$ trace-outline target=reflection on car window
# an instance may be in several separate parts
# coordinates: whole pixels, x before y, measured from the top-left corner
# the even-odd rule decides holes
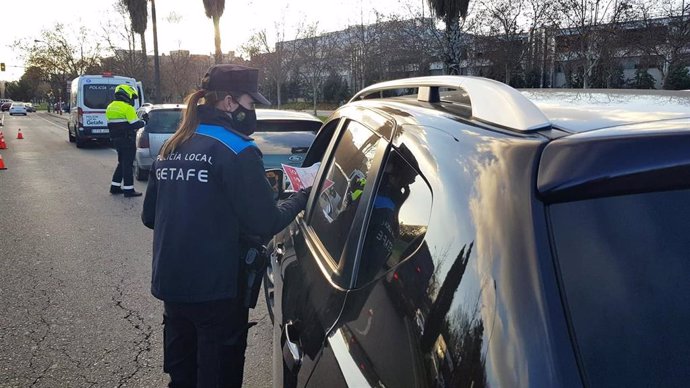
[[[153,110],[149,112],[149,119],[146,125],[147,131],[151,133],[174,133],[178,127],[182,114],[182,110]]]
[[[84,86],[84,96],[83,98],[85,106],[92,109],[106,109],[109,103],[113,101],[114,97],[114,91],[117,85],[101,84],[89,84]]]
[[[427,229],[431,209],[432,199],[431,190],[424,180],[420,177],[416,169],[403,159],[397,151],[392,151],[385,166],[381,181],[374,198],[374,203],[368,223],[365,240],[361,256],[357,281],[358,287],[383,274],[411,255],[421,244]]]
[[[690,248],[690,190],[671,191],[620,196],[565,203],[551,206],[550,213],[557,256],[570,317],[581,358],[591,387],[631,386],[679,387],[688,385],[688,372],[679,367],[687,365],[690,336],[687,326],[690,319],[689,299],[690,291],[690,262],[688,255]]]
[[[350,121],[347,126],[337,146],[334,157],[327,171],[326,177],[321,184],[317,203],[311,223],[315,232],[336,263],[338,262],[348,236],[353,219],[359,204],[359,200],[366,184],[368,173],[380,138],[370,130],[357,122]]]

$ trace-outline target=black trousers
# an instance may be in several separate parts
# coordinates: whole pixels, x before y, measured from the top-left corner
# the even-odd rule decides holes
[[[170,375],[171,381],[168,387],[175,388],[187,387],[208,388],[242,387],[248,325],[248,310],[239,298],[200,303],[164,303],[164,371]]]
[[[118,163],[112,178],[112,183],[116,185],[122,182],[122,190],[134,190],[133,181],[133,166],[136,150],[135,142],[133,138],[115,138],[111,140],[117,151],[118,159]]]

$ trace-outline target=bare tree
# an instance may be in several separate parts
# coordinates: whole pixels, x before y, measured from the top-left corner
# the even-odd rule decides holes
[[[628,19],[628,15],[631,9],[630,1],[622,0],[558,0],[559,10],[565,24],[564,34],[560,37],[564,43],[560,47],[565,50],[564,56],[566,60],[576,60],[575,64],[578,68],[577,72],[582,78],[582,88],[589,88],[595,71],[601,59],[618,32],[623,26],[621,22]]]
[[[253,35],[247,43],[242,46],[242,51],[249,56],[251,65],[262,69],[263,74],[268,81],[270,85],[263,85],[263,90],[269,90],[275,87],[275,102],[279,109],[283,103],[282,92],[282,88],[289,74],[294,71],[297,58],[299,54],[299,49],[296,45],[300,44],[303,31],[303,27],[300,23],[295,30],[295,34],[294,39],[285,41],[285,25],[284,21],[275,24],[275,34],[272,43],[265,29],[260,31]]]
[[[185,96],[194,89],[199,86],[199,81],[210,64],[208,56],[195,56],[184,50],[172,51],[168,56],[162,56],[161,65],[162,69],[161,76],[161,92],[160,99],[166,102],[181,103]]]
[[[326,34],[318,29],[318,21],[306,27],[303,37],[300,41],[300,53],[299,62],[302,69],[302,75],[309,86],[313,103],[313,110],[316,115],[317,103],[322,85],[326,77],[333,68],[333,59],[338,43],[337,35],[332,33]]]
[[[104,68],[120,75],[130,76],[139,79],[141,78],[143,64],[141,60],[141,56],[136,56],[136,47],[133,38],[134,35],[132,30],[128,12],[126,8],[121,2],[116,2],[115,7],[116,11],[115,18],[107,21],[102,30],[101,39],[105,44],[111,55],[103,60]],[[126,48],[122,48],[123,42],[127,42]]]
[[[690,44],[690,1],[682,0],[660,0],[653,2],[637,0],[635,7],[639,12],[640,22],[643,27],[637,35],[630,41],[641,53],[652,61],[658,63],[658,68],[662,76],[661,83],[665,85],[671,68],[677,65],[688,65],[686,50]]]
[[[39,69],[45,75],[46,81],[50,82],[54,96],[67,99],[67,89],[66,82],[89,71],[99,70],[101,63],[101,47],[99,42],[92,39],[93,33],[84,26],[66,29],[61,23],[57,23],[51,28],[42,31],[40,37],[32,42],[22,41],[15,42],[13,46],[22,53],[28,68]]]
[[[477,41],[483,46],[483,55],[492,62],[493,67],[499,69],[499,73],[495,74],[496,78],[501,74],[500,80],[507,84],[511,84],[511,79],[514,73],[523,74],[522,62],[527,52],[527,40],[528,36],[525,32],[525,28],[520,22],[525,19],[526,0],[482,0],[478,18],[485,21],[481,25],[487,30],[488,36]]]

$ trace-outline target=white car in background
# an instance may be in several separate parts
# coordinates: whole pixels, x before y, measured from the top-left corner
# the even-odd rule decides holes
[[[27,110],[24,104],[15,102],[10,106],[9,113],[11,115],[16,115],[21,114],[26,116],[27,114]]]

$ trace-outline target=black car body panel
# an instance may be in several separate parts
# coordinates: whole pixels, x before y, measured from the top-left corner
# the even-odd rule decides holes
[[[626,194],[688,189],[690,122],[684,118],[577,131],[553,127],[521,132],[489,125],[428,103],[391,98],[352,102],[335,112],[320,131],[305,158],[305,165],[322,162],[305,213],[272,240],[275,249],[271,262],[274,285],[274,386],[325,387],[558,387],[609,386],[606,367],[595,351],[612,352],[606,345],[592,346],[592,338],[578,338],[578,333],[606,332],[587,329],[588,311],[599,311],[577,297],[588,280],[576,277],[583,273],[598,279],[596,264],[577,269],[578,256],[567,252],[598,252],[590,241],[564,237],[573,226],[567,215],[580,208],[584,222],[597,223],[587,199],[604,197],[617,199]],[[673,383],[689,372],[687,367],[679,367],[664,380]],[[685,239],[673,244],[669,254],[682,253]],[[626,370],[610,357],[613,367],[611,377]],[[682,305],[675,304],[664,316],[674,313],[683,317]],[[688,335],[678,335],[681,325],[672,325],[682,344]],[[678,200],[685,192],[669,191],[669,197]],[[628,358],[634,362],[648,361],[647,355]],[[340,217],[352,208],[353,213],[342,223]],[[633,327],[649,329],[649,320]],[[559,264],[557,248],[566,249]],[[645,299],[649,305],[656,295],[652,293]],[[658,378],[660,368],[649,373]],[[367,184],[356,186],[363,176]],[[677,365],[681,355],[672,358]]]

